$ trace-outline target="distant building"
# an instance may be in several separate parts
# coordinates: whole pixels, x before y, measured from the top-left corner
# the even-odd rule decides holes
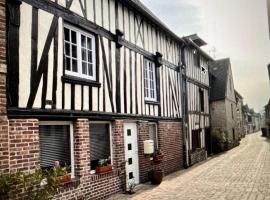
[[[261,115],[259,113],[255,113],[254,110],[249,108],[248,105],[244,105],[242,111],[243,111],[244,121],[244,125],[245,133],[248,134],[260,131],[261,127]]]
[[[226,141],[226,145],[230,148],[238,144],[238,138],[239,138],[237,130],[236,101],[236,97],[234,87],[233,77],[231,67],[230,58],[225,58],[227,59],[218,60],[210,64],[211,82],[210,103],[211,123],[212,129],[212,133],[217,131],[225,135]]]
[[[243,138],[244,136],[245,138],[244,122],[243,124],[244,119],[242,110],[243,104],[243,98],[235,89],[236,103],[236,113],[237,127],[237,131],[239,139]]]
[[[270,134],[270,98],[269,101],[267,105],[265,107],[265,123],[266,133],[264,134],[268,135],[269,138]]]

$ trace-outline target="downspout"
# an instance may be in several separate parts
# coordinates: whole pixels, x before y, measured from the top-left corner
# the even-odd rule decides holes
[[[188,103],[187,94],[187,87],[186,68],[186,64],[185,49],[186,45],[184,42],[181,46],[181,58],[182,62],[180,67],[180,71],[182,80],[181,88],[182,98],[182,110],[183,120],[182,127],[184,138],[185,156],[185,160],[184,167],[187,168],[188,168],[190,164],[189,163],[189,134],[188,130],[189,126],[188,119],[188,110],[187,101]]]

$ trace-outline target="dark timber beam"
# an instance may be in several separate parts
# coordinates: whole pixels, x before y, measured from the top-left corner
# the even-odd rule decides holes
[[[18,107],[19,96],[19,42],[20,34],[19,36],[20,20],[20,9],[21,1],[8,1],[7,4],[7,67],[7,89],[8,105]]]

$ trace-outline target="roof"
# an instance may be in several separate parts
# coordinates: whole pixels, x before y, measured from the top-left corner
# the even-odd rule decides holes
[[[165,25],[158,17],[154,14],[139,0],[121,0],[122,3],[130,6],[145,17],[149,19],[151,21],[166,33],[176,40],[182,42],[183,44],[184,40],[180,37],[178,36]]]
[[[207,43],[201,38],[196,34],[191,34],[193,35],[186,36],[183,38],[191,39],[194,43],[200,47],[206,45]]]
[[[236,97],[241,98],[239,99],[243,99],[243,98],[240,94],[240,93],[235,90],[235,93]]]
[[[212,101],[225,99],[226,95],[226,90],[228,73],[230,64],[230,59],[228,58],[224,58],[226,59],[217,60],[209,64],[209,69],[212,76],[211,81],[211,89],[210,100]]]

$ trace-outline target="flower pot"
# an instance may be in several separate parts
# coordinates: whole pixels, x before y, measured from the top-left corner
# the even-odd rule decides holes
[[[164,159],[164,155],[155,155],[153,159],[153,160],[155,163],[159,163],[163,161]]]
[[[112,172],[112,165],[109,165],[105,166],[101,166],[96,168],[96,173],[99,174],[104,174]]]
[[[67,175],[59,176],[54,179],[58,180],[56,181],[62,184],[64,184],[72,182],[71,176],[68,174]]]
[[[154,170],[149,173],[149,178],[152,184],[156,184],[157,185],[161,183],[163,179],[163,171],[161,170]]]

